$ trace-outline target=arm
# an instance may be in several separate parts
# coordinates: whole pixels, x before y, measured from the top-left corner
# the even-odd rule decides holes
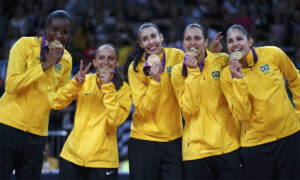
[[[80,68],[79,72],[77,72],[74,78],[70,81],[69,81],[71,73],[71,65],[64,75],[65,76],[61,79],[61,83],[54,89],[56,90],[51,90],[48,94],[48,98],[51,108],[56,109],[62,109],[69,105],[77,96],[78,92],[82,89],[82,85],[84,84],[85,80],[85,76],[89,69],[91,65],[91,62],[83,71],[83,61],[81,60]]]
[[[7,93],[10,94],[18,93],[19,92],[30,85],[31,84],[44,75],[42,68],[40,64],[38,64],[32,68],[28,68],[27,63],[29,57],[28,56],[26,51],[30,45],[26,39],[24,38],[20,38],[14,45],[11,49],[10,52],[7,71],[7,76],[5,88]],[[36,57],[31,57],[34,58]]]
[[[198,104],[199,94],[200,73],[199,69],[188,69],[188,74],[187,78],[184,78],[181,73],[182,68],[181,65],[176,65],[172,70],[171,81],[179,104],[183,112],[192,115],[199,111],[199,102]]]
[[[104,93],[103,100],[104,106],[105,106],[108,118],[108,125],[116,127],[120,125],[125,121],[129,114],[129,112],[131,105],[131,99],[130,90],[128,86],[125,82],[119,91],[116,91],[114,84],[111,81],[110,83],[102,85],[102,92]]]
[[[296,107],[296,111],[300,119],[300,77],[299,70],[296,69],[296,68],[290,59],[282,50],[278,48],[278,53],[275,57],[277,58],[275,59],[280,59],[280,62],[279,67],[281,71],[285,77],[288,81],[289,89],[291,90],[293,97],[293,101]]]
[[[133,65],[131,64],[129,68],[128,73],[130,88],[132,95],[133,102],[137,111],[138,112],[139,112],[141,116],[146,117],[152,114],[153,114],[157,107],[159,100],[160,89],[161,83],[157,82],[152,79],[148,85],[147,86],[146,82],[142,81],[142,78],[146,79],[148,78],[141,73],[143,73],[140,69],[138,73],[133,70]]]
[[[248,96],[249,92],[248,91],[247,85],[245,81],[245,79],[235,79],[237,78],[232,79],[229,69],[223,69],[223,70],[221,74],[221,80],[220,78],[221,84],[221,88],[227,100],[230,109],[234,117],[241,121],[246,121],[250,119],[251,115],[251,103]]]

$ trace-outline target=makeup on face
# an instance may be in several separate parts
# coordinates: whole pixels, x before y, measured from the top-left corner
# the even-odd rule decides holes
[[[148,27],[146,28],[145,28],[140,31],[139,44],[141,48],[145,50],[148,54],[160,54],[163,50],[162,44],[163,38],[164,37],[160,34],[158,32],[154,27]]]

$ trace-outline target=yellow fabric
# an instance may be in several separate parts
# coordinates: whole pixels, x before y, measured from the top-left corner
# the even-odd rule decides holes
[[[271,46],[265,47],[255,48],[258,58],[257,63],[251,68],[242,68],[243,79],[238,79],[232,78],[229,67],[225,67],[221,75],[221,86],[233,115],[242,122],[241,135],[241,146],[244,147],[254,146],[271,142],[290,135],[300,130],[299,114],[300,110],[300,79],[299,72],[295,67],[287,55],[280,49],[276,47]],[[285,82],[283,74],[288,81],[290,89],[293,95],[293,101],[296,106],[296,110],[290,101],[285,88]],[[254,64],[253,54],[251,51],[246,57],[249,64]]]
[[[5,87],[6,91],[0,99],[0,122],[9,126],[41,136],[48,136],[48,120],[51,107],[50,106],[47,96],[49,91],[56,91],[67,83],[70,79],[72,64],[72,58],[69,53],[65,49],[62,59],[53,67],[43,72],[41,65],[44,62],[40,62],[41,38],[33,37],[23,37],[17,41],[11,49],[8,63],[6,84]]]
[[[178,138],[182,136],[182,119],[179,108],[171,82],[171,68],[177,64],[182,63],[184,55],[184,52],[178,49],[170,48],[166,48],[164,49],[166,56],[166,65],[164,71],[161,75],[161,82],[154,81],[150,76],[146,76],[143,71],[144,61],[145,63],[145,57],[143,56],[141,61],[137,67],[138,72],[133,71],[133,64],[130,65],[128,72],[129,82],[133,101],[135,108],[133,115],[133,121],[131,127],[131,137],[144,140],[166,142]],[[161,58],[163,53],[159,54]]]
[[[228,153],[239,148],[239,139],[240,129],[238,121],[233,118],[229,109],[226,99],[221,90],[220,83],[220,74],[222,70],[228,63],[228,55],[221,53],[214,54],[208,51],[207,52],[207,56],[204,61],[204,67],[201,73],[199,68],[193,69],[188,68],[188,73],[187,77],[182,76],[182,64],[176,65],[172,70],[172,82],[175,92],[177,98],[182,111],[185,122],[182,145],[183,157],[184,161],[197,159]]]
[[[60,156],[65,159],[80,166],[99,168],[117,168],[119,165],[119,160],[116,134],[117,126],[121,125],[126,119],[129,113],[131,102],[130,90],[128,85],[124,81],[123,85],[117,92],[113,83],[103,84],[100,89],[97,84],[98,77],[94,74],[87,75],[84,83],[82,86],[73,78],[68,85],[63,87],[53,98],[54,106],[59,109],[63,108],[69,104],[73,99],[77,97],[77,105],[75,117],[74,127],[65,143]]]

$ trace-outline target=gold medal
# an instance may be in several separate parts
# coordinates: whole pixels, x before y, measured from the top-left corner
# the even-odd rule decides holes
[[[186,54],[189,56],[197,56],[198,54],[198,50],[197,49],[193,47],[194,48],[192,48],[188,50],[187,50]]]
[[[101,68],[98,68],[98,70],[101,74],[101,72],[105,72],[112,73],[112,69],[108,67],[105,66]]]
[[[155,63],[160,62],[160,59],[158,55],[154,54],[153,54],[149,56],[147,60],[148,65],[151,66]]]
[[[63,46],[60,41],[55,40],[50,43],[51,48],[55,49],[56,48],[63,48]]]
[[[240,60],[243,56],[242,52],[240,51],[237,51],[233,52],[230,56],[235,59]]]

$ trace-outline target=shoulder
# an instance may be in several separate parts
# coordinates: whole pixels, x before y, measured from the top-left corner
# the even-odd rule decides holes
[[[86,80],[85,79],[86,82],[91,81],[94,79],[96,79],[97,75],[94,73],[90,73],[88,74],[87,74],[85,78]]]
[[[24,48],[32,48],[34,46],[40,46],[41,43],[38,37],[22,37],[20,38],[14,43],[13,47],[18,46],[24,46]]]
[[[213,53],[207,50],[208,57],[209,57],[211,61],[221,63],[223,64],[223,66],[227,65],[229,62],[229,55],[225,53]]]
[[[279,54],[277,53],[281,54],[285,54],[283,51],[283,50],[276,46],[263,46],[265,47],[260,47],[254,48],[257,53],[260,54],[266,54],[266,53],[270,55],[271,54]]]
[[[175,65],[172,69],[172,74],[175,73],[177,74],[182,71],[182,64],[179,64]]]
[[[230,77],[231,78],[232,78],[230,68],[229,70],[230,66],[231,65],[227,65],[222,69],[221,73],[221,77],[226,78],[226,79]]]
[[[173,48],[164,48],[166,53],[167,54],[171,54],[184,56],[185,54],[181,49]]]
[[[72,57],[70,53],[65,49],[64,50],[63,58],[69,63],[72,64]]]
[[[123,80],[123,84],[122,87],[117,91],[123,94],[125,94],[130,93],[130,89],[128,83],[124,81]]]

